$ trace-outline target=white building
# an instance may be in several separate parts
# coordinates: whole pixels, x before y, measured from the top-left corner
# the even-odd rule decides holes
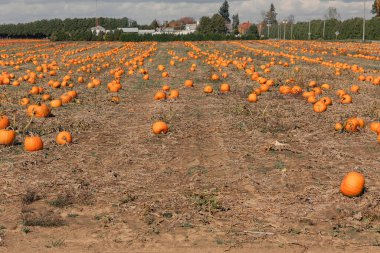
[[[190,33],[194,33],[196,31],[197,25],[198,24],[186,24],[185,29],[187,31]]]
[[[139,31],[139,29],[137,28],[117,28],[118,30],[122,30],[123,33],[138,33]]]
[[[95,26],[97,27],[92,27],[91,30],[92,34],[93,33],[95,32],[97,36],[98,36],[100,32],[106,33],[106,29],[104,27],[100,26]]]
[[[141,35],[149,34],[153,34],[157,31],[153,30],[138,30],[138,34]]]

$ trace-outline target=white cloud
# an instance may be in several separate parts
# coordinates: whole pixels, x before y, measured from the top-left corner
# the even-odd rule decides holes
[[[188,0],[190,1],[162,0],[157,1],[151,0],[98,0],[98,15],[110,17],[129,17],[136,20],[139,24],[149,23],[156,18],[162,21],[176,19],[183,16],[190,16],[198,18],[204,15],[211,15],[217,12],[223,0]],[[41,19],[61,18],[84,17],[95,17],[95,0],[0,0],[0,8],[3,12],[0,16],[0,23],[11,23],[26,22]],[[296,19],[300,21],[316,18],[321,18],[329,5],[337,8],[342,18],[349,18],[363,15],[363,0],[342,0],[338,1],[316,0],[272,0],[278,13],[279,20],[291,14],[295,15]],[[262,0],[230,0],[230,14],[239,13],[241,21],[247,21],[255,22],[259,21],[261,11],[269,9],[270,1]],[[370,10],[373,2],[367,0],[367,16],[371,17]]]

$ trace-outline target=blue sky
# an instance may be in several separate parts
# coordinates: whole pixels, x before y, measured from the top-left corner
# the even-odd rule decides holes
[[[155,1],[151,0],[98,0],[98,15],[110,17],[129,17],[141,24],[149,23],[156,17],[159,21],[176,19],[183,16],[191,16],[197,19],[202,16],[207,15],[211,15],[218,10],[223,0],[190,0],[186,1],[164,0]],[[241,22],[246,21],[256,22],[260,20],[261,12],[268,9],[271,2],[273,2],[278,12],[278,19],[283,19],[291,14],[295,15],[297,21],[302,21],[315,18],[321,18],[329,6],[335,6],[343,19],[358,16],[363,16],[363,0],[341,0],[337,1],[317,0],[275,0],[271,1],[263,0],[230,0],[230,14],[239,13]],[[0,6],[1,12],[0,19],[0,23],[11,23],[26,22],[41,19],[61,18],[84,17],[91,17],[95,16],[95,12],[96,0],[0,0]],[[367,16],[371,18],[370,10],[374,0],[367,0]]]

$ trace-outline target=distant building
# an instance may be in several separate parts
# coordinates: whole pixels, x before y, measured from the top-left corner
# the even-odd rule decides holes
[[[138,30],[138,34],[140,35],[149,34],[153,34],[157,31],[153,29],[154,30]]]
[[[106,33],[106,29],[104,27],[100,26],[95,26],[97,27],[92,27],[91,30],[92,33],[96,33],[96,35],[99,35],[100,32]]]
[[[196,31],[197,25],[198,24],[186,24],[185,27],[185,31],[189,32],[190,33],[194,33]]]
[[[139,29],[137,28],[117,28],[118,30],[122,30],[123,33],[138,33],[139,31]]]
[[[249,29],[249,28],[254,24],[249,22],[245,22],[241,24],[240,24],[238,28],[239,33],[243,35],[247,33]]]

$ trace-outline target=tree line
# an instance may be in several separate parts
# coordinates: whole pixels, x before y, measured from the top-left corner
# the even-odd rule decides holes
[[[131,20],[126,17],[118,19],[114,18],[99,18],[98,23],[106,29],[113,32],[95,34],[89,29],[95,26],[96,22],[96,18],[84,18],[41,20],[23,24],[8,24],[0,25],[0,38],[49,38],[54,41],[148,41],[217,40],[246,39],[267,39],[282,38],[298,40],[304,40],[309,39],[309,22],[310,24],[310,39],[324,39],[328,40],[341,39],[361,39],[363,18],[356,18],[340,21],[340,15],[335,8],[329,7],[326,14],[323,19],[306,22],[295,22],[295,16],[291,15],[282,21],[277,21],[277,13],[274,5],[270,4],[268,12],[262,12],[262,21],[256,25],[252,24],[244,35],[241,34],[239,17],[238,13],[232,15],[232,20],[230,16],[228,0],[224,0],[218,12],[210,17],[207,16],[201,17],[195,34],[183,35],[166,34],[158,35],[153,35],[124,34],[119,30],[115,29],[119,27],[137,27],[141,29],[152,29],[168,27],[178,27],[183,28],[186,24],[196,22],[192,17],[186,17],[161,24],[156,19],[149,25],[140,25],[135,21]],[[380,40],[380,0],[375,0],[373,5],[372,12],[376,17],[366,21],[366,39],[373,40]]]

